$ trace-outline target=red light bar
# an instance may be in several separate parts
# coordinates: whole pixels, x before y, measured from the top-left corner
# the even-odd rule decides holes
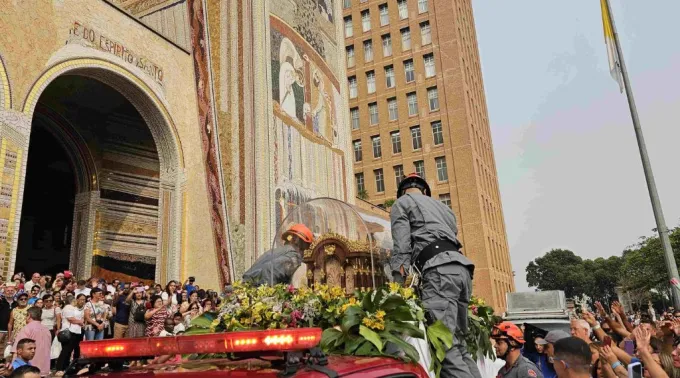
[[[222,333],[186,336],[139,338],[135,339],[118,339],[94,341],[84,341],[80,343],[81,358],[118,358],[141,357],[182,354],[203,353],[231,353],[303,350],[313,348],[320,343],[322,332],[321,328],[302,328],[296,329],[230,332]]]

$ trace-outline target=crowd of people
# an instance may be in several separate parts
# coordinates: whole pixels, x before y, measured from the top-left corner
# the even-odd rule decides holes
[[[565,378],[625,378],[638,375],[647,378],[680,378],[680,311],[671,308],[661,314],[658,320],[644,313],[628,314],[620,303],[614,302],[608,311],[601,303],[595,302],[596,312],[583,311],[580,316],[571,320],[570,332],[555,329],[543,334],[538,328],[526,329],[524,325],[518,326],[509,322],[504,322],[494,327],[493,334],[497,356],[505,361],[505,366],[499,370],[498,377]]]
[[[179,335],[184,332],[192,320],[205,312],[215,311],[220,302],[220,296],[216,291],[201,289],[192,276],[184,284],[173,280],[163,286],[159,284],[147,285],[142,282],[123,282],[117,279],[108,281],[101,278],[91,278],[87,280],[77,280],[70,271],[66,271],[53,276],[34,273],[27,281],[22,273],[16,273],[11,281],[0,285],[0,345],[6,346],[2,376],[23,366],[32,366],[40,370],[40,376],[62,376],[73,359],[78,359],[80,352],[79,345],[82,340],[99,340],[107,338],[128,338]]]

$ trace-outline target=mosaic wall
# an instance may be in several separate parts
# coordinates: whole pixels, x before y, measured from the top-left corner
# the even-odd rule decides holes
[[[260,254],[271,247],[273,239],[282,220],[294,206],[322,195],[352,201],[351,186],[348,180],[352,167],[347,159],[350,144],[347,122],[346,87],[343,59],[344,45],[340,31],[340,5],[337,0],[283,0],[277,1],[243,0],[205,0],[208,33],[207,55],[199,58],[209,61],[214,97],[213,102],[206,103],[206,111],[213,110],[218,124],[217,135],[219,146],[220,168],[224,184],[232,251],[231,255],[236,278],[255,261]]]
[[[345,152],[339,148],[344,135],[339,130],[348,130],[342,124],[344,107],[339,83],[322,54],[309,37],[299,33],[299,27],[292,27],[279,18],[272,15],[270,19],[270,58],[275,140],[273,160],[276,186],[276,227],[278,228],[288,209],[315,197],[328,196],[346,200]],[[299,5],[303,6],[307,2],[301,1]]]
[[[0,166],[3,170],[0,174],[1,179],[0,186],[0,268],[3,273],[8,271],[12,250],[13,228],[9,226],[14,224],[19,188],[18,177],[22,162],[22,148],[8,140],[7,138],[2,138],[0,150]]]

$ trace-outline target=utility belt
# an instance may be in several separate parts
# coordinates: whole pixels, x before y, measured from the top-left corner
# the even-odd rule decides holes
[[[460,253],[460,248],[463,246],[458,242],[452,242],[448,240],[438,240],[431,243],[424,248],[420,253],[416,259],[414,263],[419,272],[423,272],[423,269],[428,261],[443,252],[451,251],[455,251]]]

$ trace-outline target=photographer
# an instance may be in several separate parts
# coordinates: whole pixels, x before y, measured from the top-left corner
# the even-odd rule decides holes
[[[86,304],[84,314],[86,326],[85,331],[85,340],[102,340],[104,337],[104,325],[106,313],[107,313],[105,305],[102,299],[103,293],[101,289],[96,287],[91,290],[91,298],[90,302]]]

